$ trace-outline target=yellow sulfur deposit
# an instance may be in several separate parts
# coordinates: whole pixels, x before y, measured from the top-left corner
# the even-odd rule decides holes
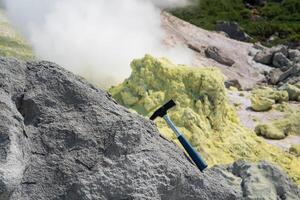
[[[299,101],[300,103],[300,83],[293,85],[288,84],[282,88],[284,89],[282,90],[286,90],[288,92],[289,96],[289,100],[294,101]]]
[[[289,151],[297,156],[300,156],[300,144],[296,145],[292,145],[290,149],[289,150]]]
[[[166,59],[156,59],[148,55],[141,59],[134,60],[131,65],[132,71],[131,76],[118,86],[112,87],[109,91],[118,102],[139,113],[147,117],[151,115],[153,111],[172,98],[178,105],[168,112],[171,118],[186,137],[197,150],[201,152],[210,166],[217,164],[228,164],[240,159],[251,161],[267,160],[280,166],[284,169],[300,184],[300,160],[294,156],[266,143],[254,133],[240,125],[239,121],[234,108],[230,106],[227,100],[226,90],[223,83],[223,76],[220,71],[214,68],[195,68],[174,65]],[[157,119],[156,123],[162,135],[175,142],[178,143],[177,139],[162,119]]]
[[[257,88],[252,91],[251,102],[251,106],[253,110],[258,111],[266,111],[270,110],[275,103],[281,103],[289,100],[289,95],[287,91],[281,91],[268,87],[261,87]]]
[[[282,139],[288,136],[289,135],[300,135],[300,111],[297,112],[289,114],[282,119],[279,119],[272,122],[266,124],[262,124],[258,125],[255,129],[255,131],[257,134],[269,139]]]

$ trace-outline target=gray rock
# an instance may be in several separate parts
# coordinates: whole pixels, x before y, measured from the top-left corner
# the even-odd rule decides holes
[[[277,67],[278,67],[277,64],[279,58],[281,62],[282,59],[284,59],[283,63],[284,62],[287,60],[285,59],[288,55],[288,49],[287,47],[283,45],[279,45],[271,48],[265,48],[261,51],[257,53],[254,57],[254,60],[259,63],[266,64],[264,65],[269,65],[274,64],[271,62],[274,62],[274,57],[276,54],[278,58],[276,58],[275,65]],[[284,56],[285,58],[282,57]]]
[[[268,76],[269,76],[269,83],[274,84],[274,85],[277,84],[281,82],[289,83],[291,81],[292,81],[291,83],[293,83],[292,78],[293,80],[295,76],[296,77],[299,77],[300,73],[300,64],[296,64],[288,69],[289,70],[283,71],[278,68],[274,69],[270,72]]]
[[[288,58],[292,61],[296,62],[300,62],[300,51],[295,49],[289,49],[288,52]]]
[[[281,68],[286,66],[290,66],[291,64],[291,63],[287,57],[282,53],[280,52],[278,52],[274,54],[272,63],[274,67]]]
[[[0,133],[1,149],[0,172],[0,200],[73,199],[94,199],[202,199],[239,199],[241,195],[241,190],[239,185],[232,186],[219,174],[209,171],[203,174],[193,165],[189,162],[181,149],[174,144],[160,137],[158,132],[152,122],[129,112],[124,108],[113,101],[107,93],[94,87],[82,79],[52,63],[40,61],[36,62],[24,62],[11,59],[0,58]]]
[[[278,168],[265,162],[261,162],[257,164],[250,164],[241,160],[236,162],[231,166],[227,169],[231,172],[242,179],[242,184],[243,196],[248,200],[254,200],[261,199],[259,200],[280,199],[287,199],[291,200],[295,199],[299,199],[300,195],[300,191],[298,187],[291,183],[291,181],[286,174],[282,173]]]
[[[239,25],[237,22],[223,21],[218,21],[216,27],[216,31],[221,31],[226,33],[230,38],[241,41],[245,41],[251,38],[247,35],[244,31]]]
[[[273,54],[277,53],[281,53],[285,56],[287,57],[288,55],[288,47],[284,45],[279,45],[274,47],[273,46],[270,50]]]
[[[226,53],[222,52],[221,50],[216,47],[212,46],[209,46],[205,51],[205,55],[209,58],[210,58],[220,63],[228,66],[231,66],[236,62],[230,58],[229,57]]]
[[[142,199],[186,199],[190,200],[197,199],[247,199],[252,196],[263,197],[265,193],[258,194],[253,190],[246,191],[243,183],[250,178],[251,184],[262,183],[255,181],[256,174],[247,173],[243,168],[237,172],[230,168],[218,167],[209,169],[204,173],[200,173],[196,167],[192,165],[179,147],[161,137],[152,122],[130,112],[113,101],[107,93],[94,87],[81,78],[52,63],[42,61],[30,62],[25,62],[12,59],[0,58],[0,184],[0,200],[37,200],[41,199],[58,200],[71,200]],[[277,193],[284,197],[293,197],[300,198],[299,189],[278,169],[274,176],[267,176],[273,194]],[[249,174],[246,177],[240,174]],[[270,166],[266,163],[264,168]],[[276,187],[281,184],[281,188]]]
[[[265,49],[257,53],[254,57],[254,61],[258,62],[259,63],[265,64],[266,65],[270,65],[272,63],[273,53],[270,49]]]

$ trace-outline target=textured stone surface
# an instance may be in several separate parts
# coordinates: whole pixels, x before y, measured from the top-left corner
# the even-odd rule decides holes
[[[299,77],[300,73],[300,64],[297,64],[292,66],[287,70],[285,72],[278,68],[276,68],[270,71],[270,72],[268,75],[268,79],[269,83],[274,84],[274,85],[283,82],[283,83],[285,82],[290,83],[288,82],[295,83],[298,81],[293,82],[293,78],[295,78]]]
[[[289,66],[291,64],[289,60],[283,53],[279,52],[274,54],[272,63],[274,67],[281,68],[287,66]]]
[[[114,102],[106,93],[94,87],[80,78],[51,63],[45,62],[25,62],[9,59],[0,58],[0,177],[0,199],[5,200],[70,199],[74,200],[105,199],[229,199],[242,199],[252,195],[260,195],[252,191],[245,193],[242,183],[244,178],[232,174],[229,169],[214,168],[208,170],[203,174],[189,162],[180,148],[161,137],[151,122],[129,112]],[[294,186],[284,173],[278,172],[284,179],[280,180],[274,179],[274,185],[279,184],[283,186],[283,195],[293,195],[299,197],[299,189]]]
[[[207,57],[212,59],[220,63],[228,66],[232,66],[235,62],[230,58],[229,59],[229,55],[228,55],[224,52],[223,52],[219,49],[218,48],[213,46],[209,46],[205,51],[205,53]]]
[[[256,54],[254,58],[255,61],[263,64],[270,65],[272,61],[273,55],[273,54],[269,49],[265,49],[261,51]]]
[[[245,199],[250,200],[256,200],[261,199],[259,200],[280,199],[288,199],[290,200],[295,199],[299,199],[299,189],[294,186],[294,185],[290,183],[289,179],[284,175],[281,172],[278,168],[265,162],[261,162],[255,165],[243,162],[244,161],[238,161],[227,169],[235,175],[242,178],[243,192]]]
[[[288,52],[288,58],[293,61],[296,62],[300,62],[300,51],[295,49],[289,49]]]
[[[241,41],[245,41],[250,38],[239,25],[237,22],[225,21],[218,21],[216,25],[216,30],[218,31],[222,31],[226,33],[230,38],[235,39]]]

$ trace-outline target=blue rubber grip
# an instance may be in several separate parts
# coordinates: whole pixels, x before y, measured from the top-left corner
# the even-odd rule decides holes
[[[200,170],[202,172],[206,167],[207,169],[207,165],[203,158],[199,155],[199,154],[189,143],[185,138],[183,135],[179,135],[181,136],[178,136],[178,138],[181,143],[186,151],[189,155],[190,157],[196,165]]]

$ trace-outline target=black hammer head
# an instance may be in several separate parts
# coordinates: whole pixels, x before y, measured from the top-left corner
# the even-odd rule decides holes
[[[162,117],[167,114],[167,111],[171,108],[177,105],[176,104],[173,100],[171,100],[165,104],[154,112],[152,116],[150,118],[151,120],[155,120],[158,117]]]

